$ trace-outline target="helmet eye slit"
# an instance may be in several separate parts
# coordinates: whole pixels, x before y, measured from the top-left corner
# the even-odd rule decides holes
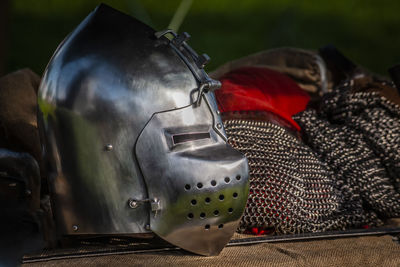
[[[173,142],[176,146],[176,144],[184,143],[197,140],[206,139],[210,139],[211,137],[209,132],[202,132],[198,133],[190,133],[180,134],[176,134],[172,136]]]

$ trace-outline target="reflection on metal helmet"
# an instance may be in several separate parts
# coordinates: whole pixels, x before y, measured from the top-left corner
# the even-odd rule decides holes
[[[61,44],[53,56],[45,72],[39,91],[39,104],[44,118],[48,157],[51,162],[49,182],[58,232],[62,235],[142,234],[152,232],[169,242],[184,249],[203,255],[217,255],[233,234],[246,204],[248,192],[248,166],[245,157],[228,145],[212,90],[219,88],[219,82],[209,78],[202,68],[209,58],[205,55],[198,55],[186,42],[188,34],[177,35],[172,31],[157,32],[140,22],[105,5],[100,5]],[[165,34],[170,34],[174,38],[168,39]]]

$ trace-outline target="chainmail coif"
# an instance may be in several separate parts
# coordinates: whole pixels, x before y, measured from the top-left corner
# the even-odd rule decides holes
[[[254,227],[263,228],[274,228],[277,232],[285,234],[291,233],[316,232],[381,225],[384,218],[400,216],[399,178],[400,162],[399,150],[400,138],[400,108],[381,97],[376,93],[352,93],[342,88],[324,96],[322,111],[306,110],[295,118],[302,128],[306,144],[296,138],[283,128],[270,122],[238,119],[225,121],[226,131],[232,146],[244,153],[248,159],[250,168],[250,193],[248,203],[240,224],[241,231]]]

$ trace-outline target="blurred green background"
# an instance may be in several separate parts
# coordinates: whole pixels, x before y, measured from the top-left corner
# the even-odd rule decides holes
[[[303,1],[287,0],[248,0],[244,1],[214,0],[193,0],[186,17],[178,31],[188,31],[192,37],[189,43],[200,53],[206,52],[212,59],[207,70],[212,70],[224,62],[259,51],[276,47],[290,46],[311,49],[316,49],[327,44],[333,44],[351,59],[375,72],[385,74],[388,67],[400,61],[400,27],[399,23],[400,1],[384,0],[379,1],[365,0],[341,0],[331,1],[307,0]],[[134,16],[148,23],[158,31],[167,27],[182,0],[81,0],[0,0],[0,70],[3,74],[20,68],[29,67],[39,74],[43,72],[46,65],[57,46],[70,31],[92,10],[102,1],[124,12]]]

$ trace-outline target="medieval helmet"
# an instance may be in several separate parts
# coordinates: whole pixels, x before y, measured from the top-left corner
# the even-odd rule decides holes
[[[154,233],[172,244],[192,252],[204,255],[215,255],[219,253],[234,233],[245,206],[248,194],[248,167],[246,158],[227,144],[226,136],[213,93],[219,86],[219,82],[211,79],[202,68],[209,59],[206,55],[198,55],[186,42],[189,37],[186,33],[178,35],[172,31],[156,32],[150,27],[131,17],[104,5],[100,5],[60,44],[47,67],[40,86],[38,102],[43,115],[47,157],[51,163],[48,177],[55,220],[59,235],[112,235]]]

